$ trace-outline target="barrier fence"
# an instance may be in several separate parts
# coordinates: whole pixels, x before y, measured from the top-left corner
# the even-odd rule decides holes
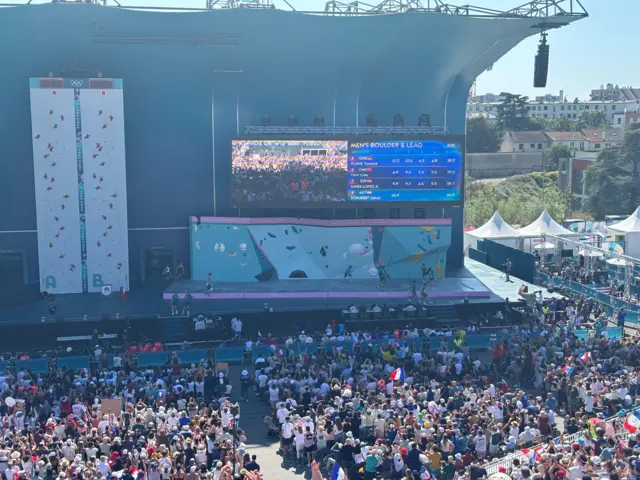
[[[584,285],[577,282],[555,277],[553,279],[547,274],[539,272],[537,280],[539,285],[542,282],[558,287],[564,287],[576,293],[579,293],[597,301],[606,307],[609,314],[614,315],[616,310],[624,308],[626,313],[625,320],[627,323],[638,324],[640,312],[640,306],[636,305],[598,290],[592,286],[588,285]]]
[[[489,476],[499,472],[500,467],[504,467],[508,473],[513,466],[513,460],[518,459],[521,465],[528,465],[532,458],[524,454],[521,449],[500,459],[494,460],[483,466]],[[630,412],[626,412],[623,416],[619,414],[604,421],[615,426],[616,433],[623,440],[627,440],[629,432],[621,426],[617,427],[615,422],[632,412],[638,412],[640,408],[635,408]],[[581,439],[587,439],[588,434],[588,430],[584,430],[573,434],[562,436],[562,445],[569,445]],[[531,447],[528,451],[533,452],[538,448],[547,446],[549,443],[540,443]],[[560,437],[556,437],[553,443],[560,443]]]

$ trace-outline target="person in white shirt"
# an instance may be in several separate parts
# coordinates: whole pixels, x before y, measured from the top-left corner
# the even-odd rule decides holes
[[[277,417],[278,420],[281,425],[285,423],[286,419],[290,414],[290,413],[285,407],[283,403],[280,403],[280,407],[277,411],[276,413]]]
[[[283,456],[285,456],[289,447],[291,446],[293,442],[294,428],[289,417],[287,417],[282,425],[281,432],[282,432],[281,445],[283,453]]]
[[[278,402],[280,398],[280,390],[277,385],[276,382],[269,387],[269,399],[272,409],[272,410],[276,410],[276,407]]]

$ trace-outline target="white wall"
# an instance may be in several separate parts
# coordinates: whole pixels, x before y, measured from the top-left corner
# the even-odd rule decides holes
[[[87,253],[88,257],[89,292],[99,292],[101,284],[112,285],[114,291],[120,288],[129,289],[129,278],[127,202],[123,97],[123,89],[98,90],[94,89],[81,90],[81,104],[83,140],[82,142],[85,170],[84,180],[86,192]]]
[[[34,174],[36,205],[40,290],[52,293],[76,293],[82,291],[82,272],[78,172],[76,153],[74,103],[73,90],[65,89],[57,90],[30,88],[33,147]]]

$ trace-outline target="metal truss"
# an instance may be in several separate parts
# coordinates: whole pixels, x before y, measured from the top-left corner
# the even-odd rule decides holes
[[[450,133],[450,129],[443,127],[422,127],[418,126],[410,127],[394,127],[390,126],[372,127],[352,127],[342,126],[338,127],[294,126],[247,126],[244,130],[244,135],[290,135],[295,136],[342,135],[346,136],[359,135],[429,135],[446,134]]]
[[[535,18],[564,17],[568,19],[577,19],[587,17],[588,13],[579,0],[532,0],[515,8],[506,11],[468,5],[453,5],[440,0],[383,0],[378,4],[363,3],[357,0],[350,2],[339,0],[330,0],[326,3],[324,11],[300,11],[295,8],[295,0],[283,0],[291,10],[309,14],[345,16],[360,15],[374,15],[411,12],[426,12],[477,17],[518,18]],[[274,9],[273,0],[204,0],[205,4],[203,8],[198,8],[174,6],[139,6],[132,4],[136,0],[24,0],[19,3],[14,0],[0,0],[0,7],[7,6],[19,6],[27,4],[56,3],[88,3],[129,9],[144,10],[189,11],[239,8],[254,9]]]

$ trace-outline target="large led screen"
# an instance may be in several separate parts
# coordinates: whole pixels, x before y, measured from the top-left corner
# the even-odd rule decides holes
[[[235,139],[232,143],[232,168],[231,193],[233,207],[293,207],[297,205],[313,206],[354,207],[366,204],[404,204],[420,202],[446,202],[452,204],[462,202],[463,178],[463,143],[461,137],[430,138],[414,140],[391,140],[365,137],[353,139],[320,139],[302,140],[298,139],[274,140]]]

